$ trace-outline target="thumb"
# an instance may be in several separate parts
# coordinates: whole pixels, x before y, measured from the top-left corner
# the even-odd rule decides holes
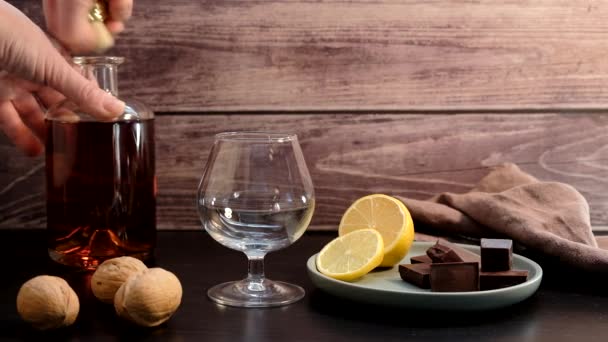
[[[105,120],[114,118],[124,112],[125,103],[119,100],[109,93],[99,88],[95,82],[86,78],[69,65],[58,53],[55,53],[56,57],[49,58],[44,68],[42,77],[45,81],[44,83],[58,91],[71,100],[80,106],[82,110],[94,117]]]

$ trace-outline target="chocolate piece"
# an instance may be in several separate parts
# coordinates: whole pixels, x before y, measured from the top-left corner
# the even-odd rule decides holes
[[[464,248],[452,243],[445,241],[441,241],[441,245],[442,244],[449,247],[465,262],[475,262],[480,263],[481,261],[480,255]]]
[[[428,257],[435,263],[461,262],[464,260],[451,248],[444,244],[441,244],[438,240],[437,243],[431,247],[426,251]]]
[[[508,239],[481,239],[481,271],[486,272],[490,272],[507,271],[511,269],[512,265],[512,240]]]
[[[460,292],[475,291],[479,290],[479,263],[475,262],[457,262],[453,263],[436,263],[430,264],[430,283],[432,292]]]
[[[527,280],[528,275],[528,271],[524,270],[508,270],[510,271],[492,272],[480,272],[480,290],[487,290],[503,288],[523,283]]]
[[[432,259],[434,263],[451,262],[480,262],[480,255],[466,249],[455,244],[445,241],[440,241],[438,240],[436,244],[427,250],[427,255]]]
[[[430,272],[430,263],[419,263],[417,264],[403,264],[399,265],[399,270],[401,278],[405,281],[412,284],[424,289],[430,289],[430,282],[429,278]]]
[[[411,264],[424,263],[432,263],[432,260],[427,256],[429,255],[420,255],[416,256],[410,257]]]

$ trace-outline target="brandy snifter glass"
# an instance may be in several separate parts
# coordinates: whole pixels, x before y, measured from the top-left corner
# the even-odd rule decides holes
[[[265,307],[285,305],[301,299],[305,292],[300,286],[267,279],[264,274],[264,258],[266,254],[289,246],[301,237],[310,223],[314,211],[315,201],[313,185],[296,134],[257,132],[230,132],[216,135],[199,187],[197,197],[198,210],[204,229],[219,243],[229,248],[241,251],[248,257],[248,275],[245,279],[217,285],[208,290],[209,299],[224,305],[243,307]]]

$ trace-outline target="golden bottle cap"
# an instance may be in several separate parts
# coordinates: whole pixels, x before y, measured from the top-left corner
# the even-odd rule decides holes
[[[96,0],[95,3],[94,7],[90,10],[88,17],[90,22],[103,22],[106,20],[107,16],[107,2],[103,0]]]

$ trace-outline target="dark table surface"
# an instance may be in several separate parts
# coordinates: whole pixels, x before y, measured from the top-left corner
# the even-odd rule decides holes
[[[306,297],[299,302],[285,307],[266,309],[241,309],[217,305],[206,298],[206,290],[217,283],[244,278],[246,271],[246,257],[240,253],[222,247],[202,231],[176,232],[159,232],[158,245],[152,265],[170,270],[180,278],[184,291],[182,304],[171,320],[157,328],[149,329],[138,328],[120,320],[115,315],[111,306],[98,303],[83,285],[87,279],[87,273],[68,273],[54,265],[47,258],[43,231],[0,231],[2,270],[0,285],[0,340],[66,340],[77,341],[100,340],[114,341],[133,340],[182,341],[296,341],[423,340],[560,341],[604,340],[608,338],[608,291],[605,280],[591,276],[576,278],[561,274],[559,268],[545,269],[545,277],[539,291],[526,301],[507,308],[488,312],[450,314],[434,312],[424,312],[366,305],[336,298],[314,287],[307,275],[305,261],[336,235],[331,233],[308,233],[289,248],[269,254],[266,259],[266,273],[269,278],[297,283],[306,289]],[[21,284],[30,278],[41,274],[55,274],[68,279],[80,297],[81,309],[78,319],[72,327],[53,332],[36,332],[20,320],[15,309],[16,294]]]

